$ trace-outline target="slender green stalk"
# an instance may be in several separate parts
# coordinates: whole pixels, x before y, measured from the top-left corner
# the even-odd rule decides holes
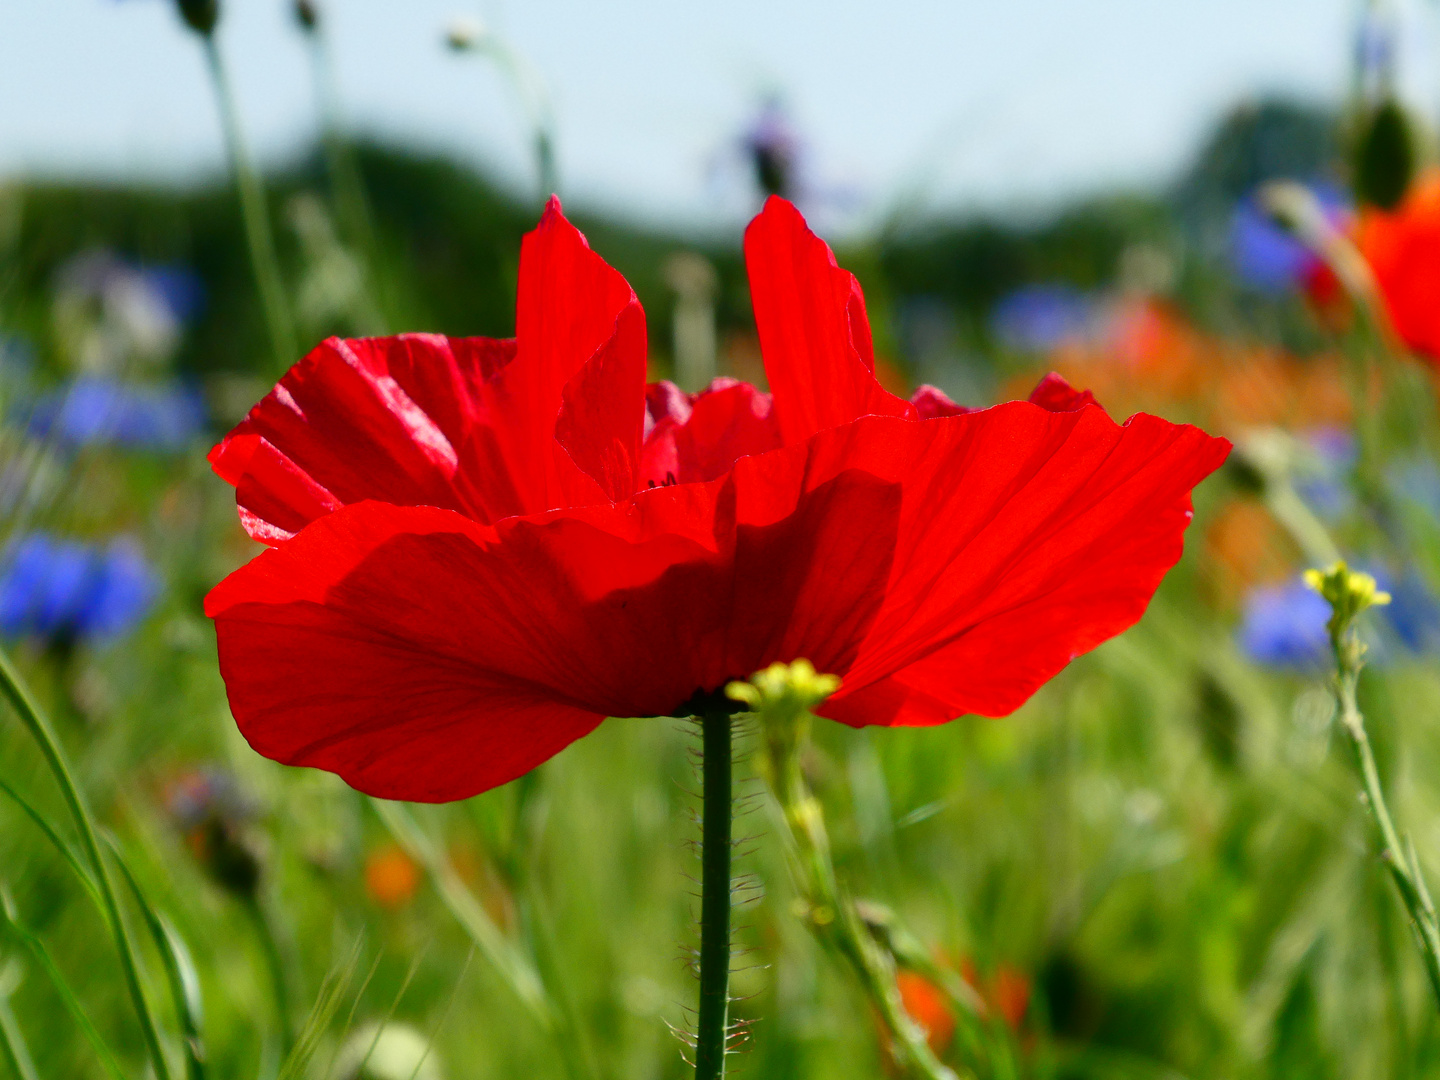
[[[838,678],[816,674],[809,662],[799,661],[792,665],[775,664],[746,683],[731,683],[726,693],[750,706],[759,720],[764,746],[760,765],[773,799],[777,824],[785,840],[792,874],[804,905],[807,925],[819,940],[849,965],[887,1032],[891,1057],[906,1074],[926,1080],[958,1080],[957,1074],[934,1055],[921,1028],[905,1010],[896,979],[896,956],[883,940],[889,935],[871,931],[853,898],[841,889],[835,872],[821,806],[809,789],[800,767],[800,754],[808,735],[812,709],[839,686]]]
[[[250,259],[261,299],[275,361],[282,372],[296,359],[296,336],[276,253],[272,229],[262,184],[249,158],[232,90],[214,34],[201,35],[220,114],[232,170],[238,190]]]
[[[112,1080],[126,1080],[123,1071],[86,1012],[78,997],[52,958],[42,940],[29,928],[20,922],[9,893],[0,884],[0,912],[11,933],[29,950],[45,972],[57,992],[96,1053]]]
[[[81,881],[103,917],[109,916],[92,875],[68,842],[60,836],[58,829],[27,800],[0,777],[0,791],[9,796],[46,835]]]
[[[1410,918],[1428,978],[1440,1008],[1440,922],[1408,837],[1402,838],[1395,827],[1381,783],[1373,751],[1356,698],[1359,669],[1340,669],[1336,689],[1340,718],[1354,746],[1367,802],[1379,832],[1382,858],[1389,870]]]
[[[701,902],[698,1011],[695,1048],[695,1080],[716,1080],[724,1076],[728,1030],[729,981],[731,961],[732,857],[732,756],[733,720],[729,712],[700,716],[702,735],[702,795]]]
[[[255,929],[264,956],[281,1043],[282,1060],[288,1057],[294,1046],[290,1000],[284,960],[274,928],[258,897],[252,895],[245,898],[242,904]]]
[[[129,866],[123,858],[113,837],[106,833],[104,838],[130,889],[164,965],[174,1008],[181,1031],[186,1060],[187,1080],[206,1080],[204,1041],[202,1032],[203,1005],[198,974],[188,948],[178,933],[152,905]]]
[[[4,1058],[8,1061],[19,1080],[38,1080],[38,1075],[21,1030],[9,1002],[8,996],[4,989],[0,987],[0,1049],[4,1049]]]
[[[1339,717],[1354,746],[1366,801],[1379,833],[1381,859],[1386,863],[1409,917],[1426,972],[1440,1009],[1440,917],[1426,885],[1412,842],[1397,831],[1387,802],[1356,694],[1365,650],[1353,627],[1355,617],[1370,606],[1389,602],[1389,595],[1376,591],[1375,580],[1368,575],[1351,571],[1340,561],[1326,571],[1308,570],[1306,581],[1330,603],[1333,611],[1328,627],[1336,668],[1334,687]]]
[[[370,319],[377,324],[372,332],[385,333],[388,327],[388,306],[381,292],[381,276],[378,271],[379,257],[375,228],[360,169],[351,145],[342,128],[333,66],[322,24],[307,30],[322,140],[335,215],[346,238],[360,255]]]
[[[158,1080],[170,1080],[169,1065],[164,1052],[157,1024],[141,983],[136,955],[123,920],[110,872],[98,842],[97,833],[82,793],[76,784],[64,754],[48,723],[25,687],[7,654],[0,649],[0,689],[38,745],[73,817],[86,854],[95,869],[96,881],[119,955],[127,989],[141,1026],[145,1044]]]

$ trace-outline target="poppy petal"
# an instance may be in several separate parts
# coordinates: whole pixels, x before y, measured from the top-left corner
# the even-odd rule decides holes
[[[1189,491],[1225,460],[1229,442],[1143,414],[1119,426],[1097,408],[1051,414],[1024,402],[914,427],[950,431],[930,449],[911,450],[906,500],[888,598],[840,692],[824,707],[825,715],[853,724],[934,723],[969,712],[1001,716],[1014,710],[1070,660],[1137,622],[1162,578],[1180,557],[1190,513]]]
[[[808,228],[798,210],[788,201],[772,195],[746,230],[744,246],[754,311],[767,377],[774,395],[778,421],[787,445],[802,441],[814,433],[867,415],[916,416],[914,406],[884,390],[876,379],[873,346],[861,288],[853,275],[839,267],[830,248]]]
[[[920,419],[967,414],[979,410],[973,407],[958,404],[940,389],[930,384],[921,384],[912,395],[910,400]]]
[[[1066,412],[1081,408],[1087,405],[1099,405],[1093,394],[1090,390],[1076,391],[1059,373],[1051,372],[1041,379],[1028,397],[1027,401],[1053,412]]]
[[[210,454],[213,469],[236,487],[243,523],[255,539],[277,544],[325,512],[366,499],[453,509],[480,521],[627,496],[635,489],[643,422],[645,335],[643,314],[628,283],[593,252],[553,199],[539,226],[523,243],[518,306],[519,339],[512,341],[417,334],[375,339],[328,339],[300,361]]]
[[[237,501],[254,537],[274,544],[320,514],[363,498],[422,503],[477,513],[474,496],[462,482],[456,448],[483,409],[479,397],[486,383],[509,363],[514,343],[482,339],[449,339],[433,335],[403,335],[390,339],[326,340],[287,372],[280,382],[208,456],[215,472],[237,487]]]
[[[642,451],[641,487],[652,487],[672,483],[704,482],[721,477],[742,456],[761,454],[780,447],[781,439],[770,397],[749,384],[730,379],[716,379],[710,388],[694,396],[682,396],[678,404],[665,389],[652,389],[647,396],[652,400],[651,415],[660,412]]]
[[[504,430],[504,456],[517,476],[527,513],[593,501],[592,482],[613,500],[633,493],[643,431],[646,342],[644,314],[629,283],[590,248],[584,236],[563,215],[558,197],[552,196],[537,228],[523,239],[517,297],[517,361],[505,380],[507,414],[529,422]],[[577,477],[571,461],[584,472]],[[565,449],[556,446],[557,433]]]

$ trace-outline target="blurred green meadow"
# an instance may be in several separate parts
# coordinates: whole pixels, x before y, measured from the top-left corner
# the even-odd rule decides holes
[[[1396,614],[1367,617],[1373,652],[1359,692],[1393,811],[1431,874],[1440,873],[1440,501],[1431,374],[1418,360],[1377,360],[1373,340],[1250,252],[1242,215],[1261,182],[1289,177],[1344,188],[1354,174],[1355,118],[1280,100],[1237,107],[1168,187],[1098,196],[1032,218],[945,217],[903,208],[836,252],[864,285],[885,379],[899,390],[927,381],[975,406],[1019,396],[1054,367],[1121,417],[1142,407],[1233,439],[1233,462],[1199,489],[1184,556],[1137,627],[1073,663],[1009,719],[962,718],[937,729],[852,730],[820,721],[802,766],[824,809],[840,880],[850,892],[903,925],[933,962],[967,982],[995,1019],[982,1049],[965,1045],[955,1007],[923,977],[902,974],[903,998],[942,1060],[986,1078],[1422,1077],[1440,1074],[1440,1024],[1405,914],[1379,860],[1347,739],[1335,723],[1322,621],[1294,585],[1329,543],[1391,584]],[[232,185],[153,189],[17,179],[0,188],[0,631],[137,888],[113,873],[175,1076],[413,1080],[498,1077],[657,1080],[689,1074],[676,1033],[693,1021],[695,733],[682,721],[613,719],[522,780],[458,804],[385,810],[328,774],[279,766],[250,751],[230,718],[203,595],[256,552],[204,453],[277,378]],[[264,179],[282,277],[301,340],[401,330],[509,336],[520,242],[540,204],[460,165],[388,144],[344,144],[365,224],[356,232],[324,145]],[[0,714],[0,1025],[18,1078],[145,1076],[146,1050],[105,919],[37,816],[75,847],[68,811],[32,736],[8,710]],[[729,1068],[739,1076],[838,1080],[896,1075],[873,1006],[807,928],[753,767],[754,734],[741,739],[744,835],[735,1010],[749,1037]],[[671,234],[575,206],[571,217],[637,290],[648,316],[653,378],[762,377],[737,234]],[[171,975],[187,982],[197,1053],[185,1058]],[[698,298],[714,327],[698,350],[679,313]],[[136,893],[172,927],[180,947],[161,950]],[[545,1009],[525,1004],[514,970],[537,972]]]

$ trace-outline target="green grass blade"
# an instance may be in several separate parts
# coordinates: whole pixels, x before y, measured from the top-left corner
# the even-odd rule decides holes
[[[9,1003],[10,994],[19,981],[19,963],[12,961],[0,970],[0,1047],[19,1080],[38,1080],[37,1072],[20,1028]]]
[[[310,1063],[319,1049],[353,979],[363,945],[363,939],[358,939],[346,961],[329,972],[325,979],[293,1049],[285,1059],[276,1080],[294,1080],[307,1075]]]
[[[182,1033],[188,1080],[205,1080],[205,1051],[202,1032],[203,1018],[203,1001],[198,973],[188,948],[178,933],[151,904],[119,850],[114,838],[107,833],[102,833],[111,854],[126,880],[140,910],[164,964],[172,999]]]
[[[0,648],[0,695],[6,699],[39,748],[72,815],[86,854],[94,869],[96,883],[116,946],[128,994],[134,1008],[157,1080],[171,1080],[170,1068],[155,1018],[142,984],[139,966],[100,847],[93,816],[71,769],[65,754],[49,723],[5,651]]]
[[[112,1080],[127,1080],[114,1056],[91,1021],[70,985],[53,961],[43,941],[19,921],[13,902],[7,890],[0,886],[0,910],[9,929],[32,954],[44,970],[74,1018],[92,1045]]]
[[[0,777],[0,791],[9,796],[46,835],[82,882],[94,903],[108,922],[108,914],[92,874],[85,868],[78,855],[68,842],[61,836],[57,828],[22,795],[7,782]]]
[[[452,866],[401,803],[371,798],[371,806],[403,849],[426,869],[442,901],[485,956],[513,988],[516,994],[549,1033],[556,1027],[555,1010],[536,968],[506,936],[463,882]]]

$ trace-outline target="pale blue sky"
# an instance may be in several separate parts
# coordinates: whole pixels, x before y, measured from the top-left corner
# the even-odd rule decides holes
[[[496,26],[543,71],[555,101],[561,174],[567,199],[660,219],[716,224],[744,214],[743,192],[715,181],[715,164],[766,86],[783,90],[810,151],[811,173],[823,186],[856,192],[859,221],[912,190],[942,205],[1034,205],[1114,183],[1147,183],[1171,175],[1214,117],[1243,94],[1277,90],[1336,101],[1345,83],[1357,0],[897,0],[883,4],[828,0],[327,0],[345,108],[357,128],[487,162],[518,185],[529,175],[521,113],[504,84],[472,57],[451,56],[439,44],[442,28],[453,14],[469,11]],[[180,27],[169,0],[0,0],[0,175],[23,172],[184,177],[219,166],[221,151],[212,100],[195,43]],[[253,144],[270,161],[300,145],[314,125],[308,67],[285,0],[223,0],[222,37]],[[1440,107],[1434,6],[1419,0],[1400,0],[1406,25],[1401,60],[1410,94],[1426,106]]]

